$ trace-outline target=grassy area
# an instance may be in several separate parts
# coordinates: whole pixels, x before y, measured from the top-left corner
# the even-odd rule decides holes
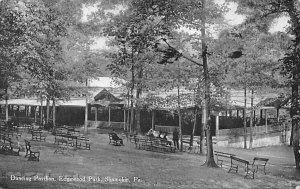
[[[226,169],[214,168],[208,168],[201,165],[205,162],[205,157],[198,154],[191,154],[179,152],[166,154],[136,149],[134,145],[125,140],[125,146],[115,146],[108,144],[108,135],[98,132],[90,132],[89,136],[92,142],[91,150],[71,150],[65,154],[58,154],[54,153],[56,148],[54,144],[54,137],[49,133],[45,142],[39,142],[31,141],[34,148],[38,149],[41,153],[40,162],[35,162],[29,161],[24,157],[25,153],[23,151],[20,156],[9,156],[0,154],[0,174],[4,176],[0,181],[0,186],[3,188],[62,188],[279,188],[294,187],[298,185],[298,181],[285,178],[278,175],[278,169],[276,173],[277,176],[270,172],[276,170],[275,167],[268,167],[268,175],[257,174],[255,179],[244,179],[242,171],[238,174],[232,173],[227,173]],[[31,178],[31,181],[23,181],[12,179],[12,175],[20,178],[25,177]],[[25,139],[30,139],[30,135],[24,134],[18,141],[22,143]],[[222,149],[228,151],[232,150],[240,154],[249,153],[249,151],[239,151],[235,149]],[[49,181],[33,181],[36,176]],[[78,181],[84,177],[86,181]],[[66,178],[74,180],[69,182]]]

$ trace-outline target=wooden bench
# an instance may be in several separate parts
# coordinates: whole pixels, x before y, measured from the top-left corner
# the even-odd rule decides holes
[[[67,135],[61,134],[59,134],[55,136],[55,140],[56,148],[54,152],[54,153],[69,154],[70,150],[71,149],[76,149],[76,146],[74,145],[74,141],[69,139]]]
[[[90,143],[91,145],[89,138],[88,138],[85,136],[81,136],[77,138],[76,147],[84,148],[90,150]]]
[[[135,144],[136,143],[138,139],[136,135],[130,134],[129,137],[128,137],[130,142]]]
[[[25,157],[29,156],[28,157],[28,161],[39,161],[40,156],[40,152],[38,151],[34,151],[31,149],[31,145],[29,141],[28,140],[24,140],[25,142],[26,153]]]
[[[231,156],[231,163],[230,168],[228,172],[229,173],[231,171],[235,171],[237,174],[239,166],[244,168],[245,174],[244,178],[249,177],[247,176],[252,176],[253,180],[254,179],[255,169],[253,169],[253,168],[249,166],[249,161],[233,156]]]
[[[263,171],[265,175],[266,174],[265,169],[267,163],[269,159],[266,158],[254,157],[252,165],[252,167],[256,167],[255,171],[258,172],[259,167],[263,167]]]
[[[40,130],[32,130],[32,134],[31,132],[32,136],[32,140],[35,141],[45,141],[46,139],[46,135],[47,137],[46,133],[44,133]]]
[[[146,138],[137,137],[136,136],[135,141],[136,148],[141,149],[147,150],[149,146],[147,143],[147,142]]]
[[[176,148],[176,147],[172,145],[172,142],[165,139],[160,139],[159,144],[158,142],[160,150],[162,150],[162,152],[175,152]]]
[[[216,155],[217,163],[217,164],[221,166],[222,167],[224,166],[222,165],[229,166],[231,165],[231,157],[236,156],[233,154],[227,153],[218,151],[214,151],[215,157]]]
[[[149,137],[145,139],[140,139],[140,140],[137,144],[143,147],[140,147],[140,149],[143,148],[143,149],[153,151],[166,153],[164,152],[175,152],[176,149],[175,146],[172,146],[172,142],[167,140],[158,138]]]
[[[70,149],[74,149],[74,147],[69,145],[68,143],[60,143],[62,144],[57,144],[54,153],[57,154],[59,153],[68,155],[71,154],[70,151]]]
[[[64,144],[68,144],[68,141],[65,137],[64,139],[64,135],[57,134],[56,136],[55,134],[55,137],[54,144],[59,145]]]
[[[188,144],[188,146],[184,145],[182,146],[184,147],[183,151],[185,151],[186,153],[186,151],[191,149],[191,145],[189,144],[191,144],[190,140],[184,140],[184,138],[181,142],[184,144]]]
[[[20,148],[18,145],[9,138],[3,135],[1,135],[0,138],[0,153],[7,155],[12,155],[19,156]]]
[[[116,135],[118,134],[113,133],[109,133],[109,144],[112,144],[116,146],[120,146],[123,145],[123,140]]]
[[[152,151],[161,152],[165,153],[170,151],[168,146],[167,146],[164,144],[162,144],[160,139],[155,139],[157,140],[152,140],[151,147]]]

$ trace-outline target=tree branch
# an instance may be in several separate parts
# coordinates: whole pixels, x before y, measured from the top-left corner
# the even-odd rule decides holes
[[[186,59],[195,64],[199,66],[204,66],[202,64],[196,61],[180,52],[169,44],[166,40],[167,39],[162,38],[162,39],[168,46],[170,48],[177,52],[180,56]]]

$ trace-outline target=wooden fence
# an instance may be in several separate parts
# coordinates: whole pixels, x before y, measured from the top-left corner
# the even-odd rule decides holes
[[[291,128],[290,124],[280,123],[273,123],[275,124],[260,126],[254,126],[253,129],[253,134],[271,133],[277,132],[281,132],[285,130],[286,131],[290,130]],[[233,129],[223,129],[219,130],[219,136],[224,136],[229,135],[233,133],[237,135],[243,135],[244,133],[244,128],[235,128]],[[247,127],[247,132],[249,135],[250,131],[250,127]]]
[[[173,132],[175,129],[176,127],[178,130],[178,126],[169,126],[155,125],[155,129],[153,130],[157,131],[170,133],[174,133]]]

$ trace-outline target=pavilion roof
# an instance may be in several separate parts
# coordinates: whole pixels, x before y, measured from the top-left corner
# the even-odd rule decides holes
[[[275,108],[281,108],[288,105],[288,101],[289,102],[291,98],[290,96],[285,98],[283,97],[267,98],[264,100],[263,100],[256,105],[257,108],[262,108],[263,110],[263,107],[268,108],[272,107]]]
[[[94,98],[94,101],[90,102],[91,105],[108,106],[112,105],[119,106],[124,106],[124,100],[116,97],[111,93],[108,90],[104,89],[98,93]]]

